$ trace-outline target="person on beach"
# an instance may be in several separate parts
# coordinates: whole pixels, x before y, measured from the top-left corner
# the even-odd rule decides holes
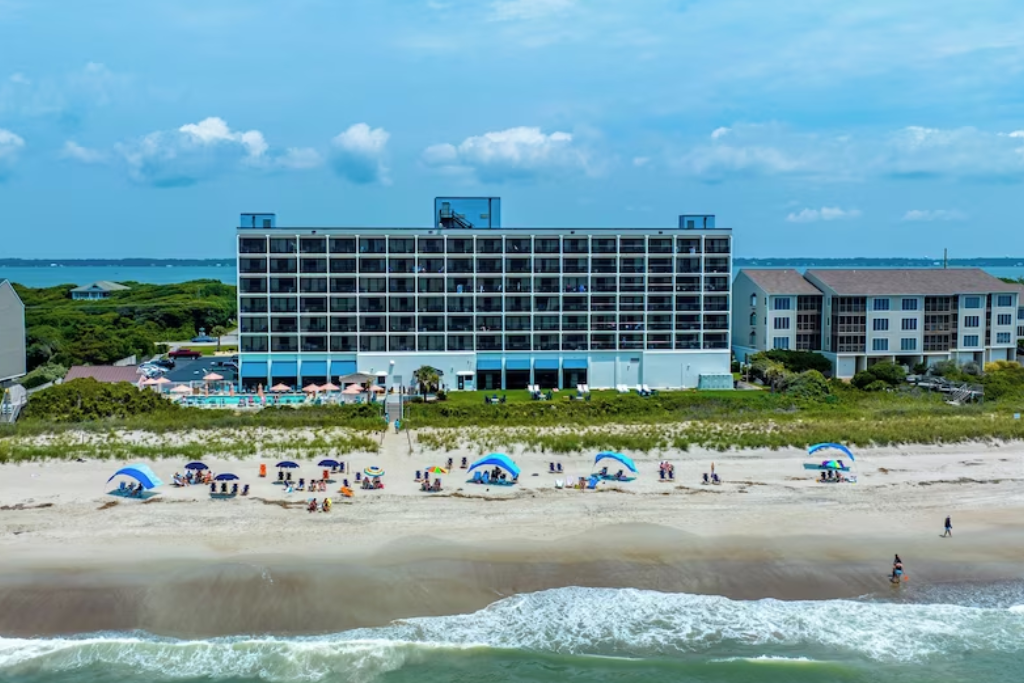
[[[952,533],[951,517],[947,515],[945,519],[944,526],[944,532],[943,537],[951,537]]]

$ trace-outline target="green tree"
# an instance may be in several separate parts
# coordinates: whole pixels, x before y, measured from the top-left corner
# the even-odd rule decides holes
[[[216,325],[211,328],[210,332],[211,336],[217,337],[217,352],[220,352],[221,348],[221,338],[230,331],[227,326],[221,325]]]
[[[420,391],[425,401],[427,393],[438,388],[440,381],[440,377],[436,369],[430,366],[425,365],[414,371],[413,376],[417,383]]]

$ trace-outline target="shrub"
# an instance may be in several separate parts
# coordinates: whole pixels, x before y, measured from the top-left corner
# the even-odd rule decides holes
[[[808,351],[801,351],[774,349],[762,353],[769,359],[781,363],[788,371],[799,373],[809,370],[815,370],[824,375],[831,374],[832,364],[826,357],[819,353]]]
[[[437,401],[446,401],[448,397],[446,390],[440,389],[434,393]]]
[[[868,384],[863,388],[864,391],[873,392],[884,391],[892,387],[885,381],[876,379]]]
[[[906,371],[900,366],[891,362],[880,362],[871,366],[868,371],[877,379],[886,383],[891,386],[897,386],[903,383],[906,378]]]
[[[913,374],[918,375],[923,375],[927,373],[929,368],[928,364],[924,361],[917,363],[912,367]]]
[[[54,363],[47,363],[36,368],[23,377],[19,383],[27,389],[32,389],[54,381],[64,376],[67,372],[67,368],[61,365]]]
[[[978,363],[971,361],[961,366],[960,371],[965,375],[972,377],[980,377],[982,373],[982,369]]]
[[[783,389],[785,393],[796,398],[805,399],[820,399],[830,395],[829,383],[821,373],[816,370],[808,370],[797,374],[790,374],[785,380]]]
[[[868,370],[863,370],[856,373],[850,382],[852,386],[862,390],[866,389],[867,386],[876,380],[875,376]]]

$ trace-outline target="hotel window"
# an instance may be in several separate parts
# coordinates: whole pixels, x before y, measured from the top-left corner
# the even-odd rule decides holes
[[[997,299],[997,305],[1000,307],[1009,307],[1013,305],[1012,295],[999,295]]]
[[[997,344],[1011,344],[1011,337],[1010,333],[999,332],[1001,333],[997,333]]]
[[[914,298],[903,298],[902,301],[902,310],[907,311],[913,311],[918,310],[918,299]]]
[[[980,316],[966,316],[964,319],[964,328],[976,328],[980,326]]]
[[[902,338],[901,341],[901,351],[916,351],[917,347],[917,338]]]
[[[786,330],[790,329],[790,319],[787,317],[774,317],[773,328],[776,330]]]
[[[886,298],[875,298],[873,301],[873,310],[878,311],[886,311],[890,310],[890,300]]]
[[[915,318],[903,318],[901,324],[902,330],[907,331],[918,330],[918,320]]]
[[[997,317],[997,324],[1002,326],[1007,325],[1012,325],[1012,314],[999,314]]]
[[[873,339],[873,351],[888,351],[888,339]]]
[[[754,327],[757,323],[757,316],[756,312],[750,314],[750,325]]]
[[[788,350],[790,341],[789,337],[774,337],[773,340],[773,348],[775,349]]]
[[[752,293],[751,298],[750,305],[753,307],[757,305],[757,295]]]
[[[889,331],[889,320],[883,318],[873,319],[873,331]]]
[[[964,308],[971,309],[976,309],[981,307],[981,301],[980,297],[974,296],[969,296],[964,298]]]
[[[776,297],[774,301],[773,310],[791,310],[791,299],[788,297]]]
[[[963,337],[963,343],[964,347],[975,347],[979,346],[979,335],[967,335]]]

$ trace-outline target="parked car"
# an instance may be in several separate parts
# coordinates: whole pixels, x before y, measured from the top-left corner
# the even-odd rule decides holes
[[[175,359],[181,358],[194,359],[201,358],[202,354],[198,351],[189,349],[179,348],[169,353],[167,357]]]
[[[198,336],[191,339],[190,341],[194,343],[215,343],[218,339],[208,336]]]
[[[152,360],[152,364],[167,369],[173,369],[176,365],[174,360],[169,358],[161,358],[153,361]]]

